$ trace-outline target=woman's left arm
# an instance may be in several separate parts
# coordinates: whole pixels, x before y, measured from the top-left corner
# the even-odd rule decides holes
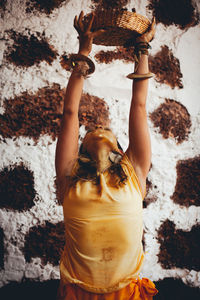
[[[143,195],[145,194],[146,178],[149,171],[150,166],[151,162],[151,146],[150,137],[147,120],[146,106],[146,102],[148,90],[148,78],[143,78],[139,79],[134,79],[132,87],[132,99],[129,118],[129,145],[126,153],[134,167],[142,188]],[[139,75],[149,74],[148,55],[142,53],[140,59],[134,74]],[[138,38],[137,42],[147,43],[152,40],[155,33],[155,18],[151,25],[150,30],[139,38]]]

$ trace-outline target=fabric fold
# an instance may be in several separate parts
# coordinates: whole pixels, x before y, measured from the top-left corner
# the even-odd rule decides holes
[[[68,285],[61,284],[60,286],[58,295],[57,300],[152,300],[153,298],[158,292],[153,282],[147,278],[141,278],[143,279],[138,278],[137,280],[134,279],[129,285],[122,289],[111,293],[102,294],[92,293],[85,290],[74,284],[66,284]]]

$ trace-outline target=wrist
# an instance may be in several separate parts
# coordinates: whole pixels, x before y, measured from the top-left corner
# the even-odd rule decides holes
[[[73,68],[74,70],[74,71],[78,73],[84,77],[87,77],[95,71],[95,66],[92,60],[85,55],[79,52],[78,54],[71,54],[68,60],[68,63],[72,70]]]
[[[79,49],[78,54],[83,55],[87,57],[88,57],[90,53],[88,51],[80,50]]]

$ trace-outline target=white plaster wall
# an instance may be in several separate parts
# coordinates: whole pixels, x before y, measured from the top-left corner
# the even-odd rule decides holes
[[[181,208],[179,205],[175,205],[170,198],[174,190],[176,179],[176,162],[181,159],[185,159],[199,154],[200,140],[200,86],[199,82],[200,76],[200,25],[183,31],[173,26],[165,27],[161,24],[158,24],[155,38],[152,43],[151,55],[160,50],[161,45],[167,45],[179,60],[182,73],[184,89],[172,89],[167,85],[157,83],[154,79],[150,79],[147,109],[150,113],[162,103],[165,97],[176,100],[183,104],[191,115],[192,123],[192,129],[188,141],[178,145],[171,138],[164,140],[160,134],[153,128],[153,124],[149,121],[152,143],[152,163],[154,167],[150,174],[151,181],[155,182],[158,187],[158,200],[147,207],[144,211],[144,225],[146,232],[147,253],[142,275],[156,281],[168,277],[182,278],[186,283],[199,287],[200,281],[200,272],[176,268],[172,270],[164,270],[158,262],[157,255],[159,251],[159,246],[156,240],[156,231],[164,220],[168,218],[176,224],[178,229],[190,230],[193,225],[200,219],[200,207]],[[7,143],[0,143],[0,168],[22,161],[34,172],[35,187],[42,200],[28,211],[19,213],[0,209],[0,226],[4,229],[5,237],[5,246],[7,250],[4,269],[0,271],[0,287],[11,281],[20,281],[23,277],[43,280],[59,278],[59,268],[48,263],[44,268],[41,264],[39,258],[34,258],[31,263],[26,263],[23,255],[18,246],[24,243],[23,237],[30,227],[47,220],[55,223],[62,220],[62,208],[56,205],[53,184],[53,179],[55,175],[54,160],[56,141],[52,141],[50,137],[46,136],[40,138],[36,146],[31,139],[20,137],[15,141],[7,138]],[[90,11],[90,1],[68,0],[59,8],[54,10],[50,16],[38,12],[27,15],[25,11],[25,0],[8,0],[4,19],[0,19],[1,35],[5,36],[5,31],[12,29],[22,34],[27,26],[32,31],[44,32],[50,43],[54,45],[60,56],[65,52],[74,52],[78,50],[77,32],[73,29],[73,17],[83,9],[85,13]],[[105,99],[110,108],[111,127],[125,149],[128,142],[127,134],[129,109],[131,94],[131,82],[125,76],[133,70],[133,65],[116,60],[109,64],[96,64],[96,72],[85,82],[84,91]],[[1,114],[4,110],[4,100],[19,95],[24,91],[36,92],[40,88],[56,82],[65,88],[70,73],[63,70],[59,62],[59,57],[50,65],[43,61],[37,66],[33,66],[25,70],[5,62],[2,57],[7,46],[5,40],[0,40],[0,60],[2,64],[0,70],[1,83],[0,88]],[[147,1],[130,1],[130,9],[135,5],[137,12],[145,14]],[[90,57],[94,60],[94,55],[100,50],[109,48],[94,45]],[[9,242],[12,235],[17,237],[18,245],[14,246]],[[81,137],[84,133],[84,128],[81,128]],[[151,17],[149,11],[147,16]]]

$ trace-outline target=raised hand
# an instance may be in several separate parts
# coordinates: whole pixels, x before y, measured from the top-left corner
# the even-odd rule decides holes
[[[83,20],[84,16],[84,14],[82,10],[79,16],[80,17],[75,16],[74,21],[74,26],[77,31],[79,35],[78,37],[79,39],[79,54],[85,55],[88,56],[92,49],[92,47],[93,39],[98,36],[102,34],[106,30],[101,29],[94,32],[91,32],[92,25],[94,20],[94,13],[91,14],[91,17],[87,24],[84,24]]]
[[[152,41],[154,37],[155,33],[155,24],[156,22],[155,17],[154,17],[152,22],[150,26],[147,31],[136,39],[137,44],[138,43],[140,42],[144,42],[148,43]]]

